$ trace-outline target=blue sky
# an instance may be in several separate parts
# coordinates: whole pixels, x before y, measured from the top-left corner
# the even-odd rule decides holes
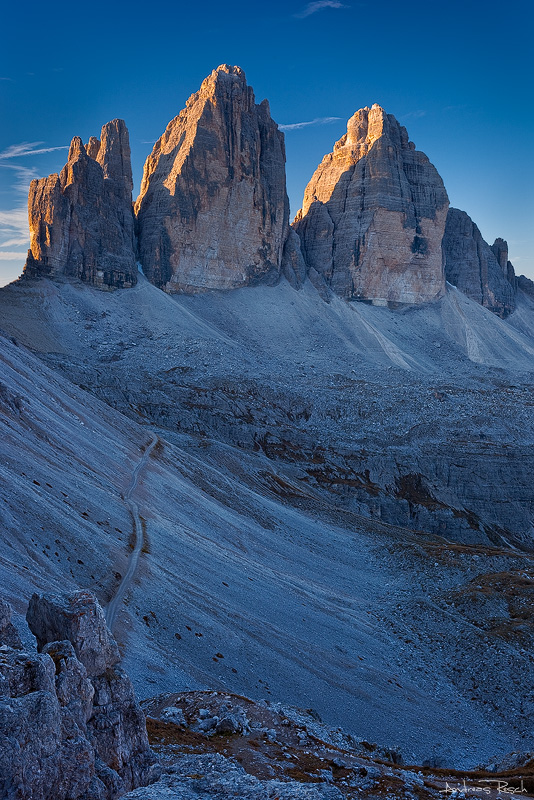
[[[407,126],[411,138],[429,157],[443,177],[452,204],[468,212],[490,243],[499,235],[508,240],[515,270],[534,279],[534,120],[532,46],[534,39],[534,15],[527,0],[510,0],[506,3],[453,0],[447,2],[320,0],[274,0],[268,3],[232,2],[114,3],[4,3],[0,62],[0,285],[16,277],[23,266],[27,244],[26,196],[29,180],[61,169],[71,137],[98,135],[104,122],[121,116],[129,127],[137,191],[144,161],[153,143],[210,71],[221,63],[239,64],[245,71],[259,102],[267,96],[274,119],[286,128],[287,176],[292,215],[299,209],[304,188],[321,158],[346,129],[346,120],[360,107],[378,102]]]

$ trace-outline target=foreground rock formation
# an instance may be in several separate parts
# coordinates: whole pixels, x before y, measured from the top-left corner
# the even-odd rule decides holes
[[[0,797],[5,798],[31,798],[35,800],[113,800],[128,791],[156,780],[159,775],[159,768],[149,748],[144,715],[136,701],[130,679],[117,665],[119,658],[118,648],[107,628],[102,610],[90,592],[79,591],[69,595],[32,595],[27,617],[30,628],[37,638],[39,654],[25,651],[10,621],[10,608],[3,602],[0,607]]]
[[[454,208],[449,208],[445,231],[442,244],[445,262],[446,279],[470,298],[502,317],[508,316],[515,308],[516,280],[514,269],[508,258],[508,245],[503,239],[497,239],[491,247],[484,240],[477,226],[465,212]]]
[[[424,154],[416,150],[406,131],[394,117],[376,105],[358,110],[348,122],[347,133],[335,144],[334,151],[324,157],[305,190],[303,205],[295,220],[295,228],[301,238],[304,257],[309,269],[321,274],[334,292],[349,299],[358,298],[386,302],[421,303],[439,298],[445,291],[441,246],[448,205],[448,198],[440,176]]]
[[[285,185],[285,152],[283,135],[271,117],[267,100],[256,105],[252,88],[247,85],[244,72],[238,67],[222,65],[204,80],[199,91],[190,97],[185,108],[169,125],[146,161],[140,195],[136,202],[140,258],[145,274],[156,285],[169,291],[195,292],[210,289],[231,289],[264,281],[275,282],[280,272],[283,246],[288,234],[288,202]]]
[[[75,277],[98,287],[130,287],[136,283],[137,271],[135,257],[134,224],[131,195],[133,186],[128,132],[124,122],[116,119],[103,126],[100,141],[93,136],[85,147],[78,136],[72,140],[67,163],[59,175],[55,174],[31,182],[28,202],[31,245],[24,271],[25,277],[56,276],[63,275]]]

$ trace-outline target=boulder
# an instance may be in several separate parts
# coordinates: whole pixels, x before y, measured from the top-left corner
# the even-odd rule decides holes
[[[381,304],[390,303],[417,304],[438,299],[445,291],[441,246],[448,206],[448,197],[439,174],[426,156],[409,141],[406,129],[377,104],[358,110],[348,122],[347,133],[335,144],[333,152],[324,157],[306,188],[302,208],[295,217],[294,228],[301,238],[303,255],[309,270],[314,270],[335,293],[349,299],[367,299]]]
[[[67,595],[34,594],[30,601],[27,614],[28,624],[37,641],[38,649],[42,650],[47,643],[68,640],[73,646],[76,656],[86,669],[88,677],[98,676],[119,662],[120,656],[117,645],[106,624],[104,614],[94,595],[88,591],[80,590]]]
[[[503,239],[497,239],[492,247],[485,242],[477,226],[465,212],[455,208],[449,208],[442,245],[445,263],[445,272],[447,281],[455,286],[470,298],[503,318],[509,315],[515,308],[516,279],[513,267],[508,260],[508,245]]]
[[[268,102],[256,105],[253,90],[247,84],[244,72],[238,67],[221,65],[204,80],[199,91],[190,97],[184,110],[170,122],[145,164],[141,190],[135,206],[138,222],[139,256],[145,275],[154,283],[167,291],[194,293],[212,289],[231,289],[261,282],[275,283],[280,275],[283,247],[288,234],[289,207],[285,183],[285,151],[283,135],[271,117]]]
[[[0,796],[6,800],[15,800],[19,798],[32,798],[32,800],[43,800],[50,798],[66,798],[65,794],[61,795],[58,791],[60,771],[63,767],[61,755],[61,728],[59,704],[55,695],[48,691],[36,690],[19,697],[0,698]],[[0,669],[5,668],[0,657]],[[72,793],[73,799],[81,795]]]
[[[55,174],[31,182],[28,205],[31,245],[24,270],[24,277],[29,278],[67,276],[74,277],[101,288],[131,287],[136,283],[137,275],[135,252],[134,223],[131,194],[133,188],[128,133],[124,121],[116,119],[103,126],[100,141],[93,136],[85,147],[78,136],[72,140],[67,163],[59,175]]]

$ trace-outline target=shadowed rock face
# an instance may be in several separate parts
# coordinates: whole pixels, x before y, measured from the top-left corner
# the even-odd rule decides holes
[[[32,595],[27,617],[31,630],[37,637],[39,653],[25,651],[10,621],[11,609],[7,603],[0,601],[0,798],[31,798],[35,800],[113,800],[137,787],[157,780],[161,771],[149,747],[144,715],[136,701],[130,679],[117,665],[118,648],[106,625],[103,613],[94,596],[89,591],[80,591],[67,595]]]
[[[296,215],[295,228],[301,238],[304,257],[309,269],[321,274],[334,292],[344,297],[407,303],[421,303],[439,298],[445,291],[441,245],[448,205],[448,198],[440,176],[424,154],[416,150],[405,129],[379,106],[358,110],[348,122],[347,132],[335,145],[333,152],[325,156],[306,188],[302,210]]]
[[[446,279],[470,298],[502,317],[508,316],[515,308],[516,279],[512,264],[508,260],[508,245],[503,239],[497,239],[492,247],[484,241],[478,228],[466,213],[451,207],[448,212],[443,244]]]
[[[238,67],[222,65],[204,80],[199,91],[190,97],[184,110],[171,122],[146,161],[140,195],[136,203],[140,258],[145,274],[156,285],[169,291],[196,292],[211,289],[230,289],[261,282],[275,282],[280,274],[283,246],[288,234],[288,202],[285,185],[285,152],[283,135],[271,117],[267,100],[256,106],[252,88],[247,85],[244,72]]]
[[[100,141],[93,136],[85,147],[78,136],[72,140],[67,163],[59,175],[55,174],[31,182],[28,202],[31,245],[24,271],[25,277],[56,276],[63,275],[75,277],[98,287],[132,287],[136,282],[135,241],[131,194],[133,185],[132,180],[128,131],[122,120],[114,120],[103,127]]]
[[[28,623],[37,640],[38,649],[42,649],[49,642],[69,640],[73,646],[78,659],[84,666],[89,676],[98,676],[118,663],[120,659],[118,648],[114,639],[107,627],[102,609],[95,601],[94,595],[90,592],[81,590],[70,595],[33,595],[30,601],[27,614]]]

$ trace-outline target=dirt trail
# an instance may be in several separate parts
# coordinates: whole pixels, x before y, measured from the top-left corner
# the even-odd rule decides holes
[[[139,559],[143,545],[143,533],[138,504],[132,498],[138,484],[140,474],[147,462],[158,441],[157,435],[152,435],[152,440],[134,470],[130,484],[125,496],[125,502],[132,515],[134,526],[135,545],[128,564],[128,568],[114,596],[109,603],[105,611],[107,626],[112,630],[120,606],[137,570]]]

